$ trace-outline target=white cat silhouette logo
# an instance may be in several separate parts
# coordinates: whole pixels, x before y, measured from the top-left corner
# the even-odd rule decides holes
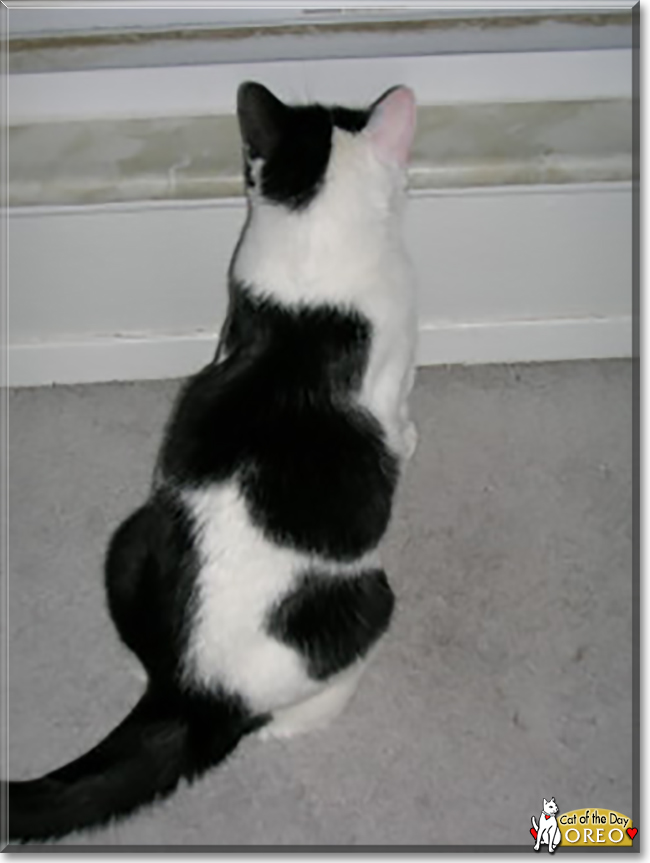
[[[534,850],[539,852],[541,844],[547,844],[549,852],[552,853],[562,840],[562,836],[557,823],[557,816],[559,809],[553,796],[548,802],[544,797],[543,811],[540,816],[540,822],[538,826],[533,815],[531,819],[533,825],[531,832],[536,840]]]

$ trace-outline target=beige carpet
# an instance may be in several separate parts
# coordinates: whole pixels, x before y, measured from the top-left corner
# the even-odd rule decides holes
[[[561,811],[588,806],[608,807],[632,816],[632,375],[629,361],[421,369],[412,400],[421,444],[404,480],[384,558],[400,602],[392,630],[349,711],[329,731],[283,744],[247,740],[227,764],[160,805],[118,825],[71,838],[66,844],[193,845],[531,845],[530,816],[539,817],[543,797],[555,796]],[[26,778],[54,768],[91,746],[119,720],[138,697],[140,686],[111,626],[103,602],[101,562],[109,531],[144,498],[157,445],[178,381],[14,391],[10,395],[10,765],[13,778]]]

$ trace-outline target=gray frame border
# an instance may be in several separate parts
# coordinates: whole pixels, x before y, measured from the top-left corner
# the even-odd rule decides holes
[[[458,845],[276,846],[253,845],[247,846],[210,845],[206,846],[136,845],[8,845],[6,840],[7,802],[3,795],[0,799],[0,853],[88,854],[101,853],[118,854],[129,853],[182,854],[205,853],[335,854],[346,853],[364,854],[461,853],[530,853],[532,845]],[[7,187],[8,167],[7,125],[0,144],[0,259],[6,263],[0,275],[0,610],[2,617],[0,683],[0,714],[7,719],[8,629],[6,623],[8,611],[8,413],[7,394],[8,292],[6,261],[8,249],[7,226]],[[640,366],[641,344],[640,269],[640,145],[641,1],[637,0],[632,9],[633,48],[632,52],[633,152],[632,237],[633,363],[632,424],[634,464],[639,469],[641,460],[641,385]],[[633,823],[638,826],[641,814],[640,799],[640,675],[641,659],[640,655],[641,475],[638,469],[633,475],[632,499],[633,515],[632,527],[633,553],[632,594],[633,609],[632,704],[633,739],[632,754]],[[8,6],[0,0],[0,117],[6,118],[8,66]],[[8,733],[6,720],[0,733],[0,764],[5,774],[8,763]],[[597,853],[641,853],[641,843],[628,848],[602,848]],[[559,853],[594,853],[590,848],[560,848]],[[523,0],[522,7],[535,6]]]
[[[0,715],[4,720],[0,729],[0,768],[6,776],[8,769],[8,587],[9,578],[8,559],[8,389],[8,284],[7,265],[8,240],[7,233],[8,211],[8,125],[2,122],[7,115],[8,93],[8,8],[3,0],[0,4],[0,125],[4,131],[0,138],[0,260],[2,264],[0,268],[0,618]],[[8,801],[4,792],[0,790],[0,848],[4,849],[7,844]]]
[[[641,18],[641,1],[637,0],[632,10],[633,21],[632,28],[632,148],[633,169],[632,192],[632,357],[633,380],[632,403],[632,450],[634,463],[632,497],[632,539],[633,543],[632,602],[633,653],[632,658],[632,720],[633,724],[632,771],[633,806],[632,817],[633,823],[638,826],[641,814],[640,788],[641,764],[640,732],[641,724],[641,666],[640,643],[641,599],[640,590],[641,556],[641,379],[640,371],[641,353],[641,317],[640,294],[641,285],[640,184],[640,152]],[[636,848],[638,853],[642,847],[640,843]]]

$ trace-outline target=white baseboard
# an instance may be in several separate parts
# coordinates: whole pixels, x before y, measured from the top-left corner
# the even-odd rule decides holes
[[[9,386],[23,386],[179,377],[192,373],[211,358],[225,310],[227,265],[245,216],[244,201],[222,201],[194,205],[82,208],[14,212],[8,222]],[[420,359],[421,364],[513,362],[630,356],[631,351],[632,269],[631,183],[612,183],[577,187],[520,187],[514,192],[498,188],[413,196],[406,211],[405,235],[418,280],[421,328]]]
[[[473,323],[429,324],[420,329],[418,359],[420,365],[509,363],[628,357],[632,355],[632,318],[622,317],[603,318],[497,321]]]
[[[216,348],[217,334],[200,333],[177,335],[153,334],[149,336],[109,337],[100,336],[77,341],[65,341],[11,345],[8,350],[7,373],[9,386],[17,387],[141,380],[154,380],[186,377],[197,371],[211,359]]]
[[[192,334],[102,338],[53,343],[12,345],[8,353],[8,374],[10,385],[16,387],[118,381],[167,379],[185,377],[197,371],[213,357],[217,339],[216,334],[201,332]],[[630,317],[604,319],[550,320],[467,323],[456,324],[430,323],[421,326],[419,335],[418,362],[421,366],[444,364],[477,364],[552,361],[593,358],[630,357],[632,349],[632,321]]]

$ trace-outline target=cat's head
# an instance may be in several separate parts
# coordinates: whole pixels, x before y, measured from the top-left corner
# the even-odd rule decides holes
[[[401,86],[392,88],[367,108],[359,109],[313,105],[286,105],[261,84],[249,82],[240,85],[237,99],[238,115],[243,145],[246,186],[250,204],[272,204],[293,212],[307,210],[327,192],[331,200],[340,201],[340,207],[350,207],[345,201],[363,202],[365,198],[377,208],[388,207],[394,195],[404,187],[406,165],[415,129],[416,111],[414,95],[410,89]]]
[[[548,801],[544,797],[544,812],[550,815],[558,814],[559,809],[555,801],[553,797]]]

